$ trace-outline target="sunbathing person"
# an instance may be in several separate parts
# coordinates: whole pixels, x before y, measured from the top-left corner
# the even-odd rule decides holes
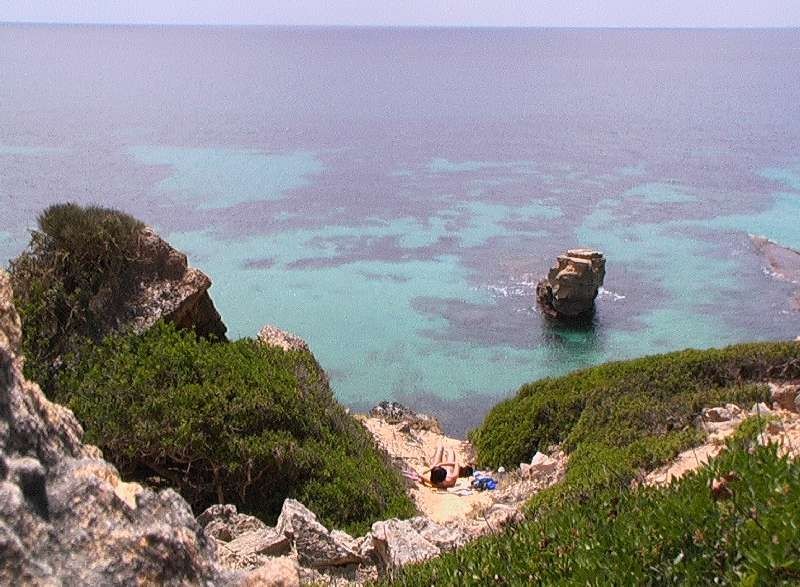
[[[446,489],[455,485],[459,477],[460,468],[458,464],[457,456],[455,450],[446,448],[444,445],[439,445],[431,457],[430,462],[432,466],[421,474],[420,481],[422,483],[437,488]],[[429,480],[423,476],[430,471],[430,476]]]

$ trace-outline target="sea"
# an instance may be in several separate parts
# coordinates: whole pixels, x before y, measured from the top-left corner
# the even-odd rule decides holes
[[[742,341],[792,339],[800,334],[796,284],[773,273],[750,241],[754,234],[800,250],[800,29],[726,30],[75,26],[2,24],[0,28],[0,266],[23,250],[41,209],[60,201],[106,205],[129,212],[152,226],[214,280],[211,295],[233,338],[252,337],[268,322],[304,337],[330,377],[337,398],[360,411],[382,400],[395,400],[436,415],[457,436],[476,424],[491,406],[527,382],[609,361],[680,349],[717,347]],[[562,251],[577,246],[598,248],[607,256],[607,273],[592,323],[570,327],[546,320],[535,305],[535,285]]]

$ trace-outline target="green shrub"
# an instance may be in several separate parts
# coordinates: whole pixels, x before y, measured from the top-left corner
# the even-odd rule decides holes
[[[771,378],[784,379],[800,377],[800,343],[754,343],[701,351],[691,350],[602,365],[557,378],[551,378],[524,385],[514,397],[499,404],[488,414],[481,426],[470,435],[483,465],[495,467],[515,465],[529,460],[534,453],[556,443],[563,443],[568,452],[587,442],[601,442],[615,446],[622,446],[648,436],[659,436],[684,429],[702,407],[726,401],[751,402],[765,397],[766,391],[746,384]]]
[[[87,441],[97,444],[126,478],[144,479],[154,475],[166,479],[198,510],[217,502],[235,503],[243,510],[268,520],[275,518],[285,497],[296,497],[314,511],[324,523],[354,531],[363,531],[375,520],[392,516],[407,517],[415,512],[399,475],[375,447],[371,435],[335,401],[324,374],[310,353],[272,348],[247,339],[223,344],[213,343],[161,323],[141,336],[110,335],[100,344],[84,351],[80,360],[68,361],[58,382],[55,400],[69,404],[85,427]]]
[[[98,340],[116,325],[111,320],[125,297],[136,289],[135,271],[140,261],[138,257],[138,240],[143,224],[130,216],[115,210],[98,207],[81,207],[75,204],[61,204],[49,207],[38,218],[39,230],[33,230],[28,249],[11,262],[10,269],[16,304],[22,318],[24,327],[23,351],[26,357],[26,372],[29,377],[38,381],[47,393],[51,391],[53,380],[64,355],[87,340]]]
[[[521,585],[647,585],[686,584],[797,585],[800,581],[800,533],[796,527],[800,516],[800,463],[779,457],[775,446],[761,447],[748,451],[732,442],[728,450],[706,467],[665,488],[648,488],[635,491],[620,488],[600,490],[584,500],[567,501],[547,515],[523,524],[504,533],[479,540],[462,549],[421,565],[406,568],[392,580],[393,585],[483,585],[490,583]],[[729,494],[715,498],[710,488],[711,479],[726,479]]]

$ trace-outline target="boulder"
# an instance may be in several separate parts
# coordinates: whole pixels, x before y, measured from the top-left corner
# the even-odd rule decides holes
[[[714,407],[708,408],[702,410],[703,419],[708,422],[726,422],[732,420],[734,416],[731,410],[726,407]]]
[[[212,284],[210,278],[198,269],[189,267],[186,255],[175,249],[147,226],[142,231],[139,243],[141,260],[139,281],[140,286],[137,292],[125,305],[121,313],[121,326],[130,325],[135,332],[144,332],[161,319],[175,324],[178,328],[194,330],[198,335],[206,337],[211,336],[224,340],[227,329],[207,292]]]
[[[246,575],[240,584],[240,587],[299,587],[300,583],[299,572],[297,562],[288,557],[278,557],[267,560],[263,565]]]
[[[369,415],[371,417],[381,419],[390,424],[397,424],[402,423],[407,424],[409,429],[430,431],[439,434],[444,434],[441,426],[437,419],[431,416],[416,412],[397,402],[382,401],[370,410]]]
[[[421,537],[433,544],[443,551],[453,550],[466,544],[467,540],[463,532],[457,528],[444,526],[437,523],[426,517],[419,516],[406,521],[411,527],[418,532]]]
[[[605,274],[605,258],[601,252],[590,249],[569,249],[566,254],[558,256],[556,264],[550,269],[547,277],[537,284],[537,299],[542,310],[546,315],[556,318],[575,318],[592,314],[594,307],[594,301],[603,282]]]
[[[797,412],[800,407],[800,385],[796,384],[781,384],[769,383],[772,401],[784,410]]]
[[[272,346],[281,348],[285,351],[309,351],[309,346],[303,339],[296,335],[278,328],[272,325],[265,325],[259,332],[257,337],[258,341],[267,346]]]
[[[770,414],[772,411],[766,403],[762,402],[757,402],[759,403],[754,403],[750,410],[750,414]]]
[[[441,549],[421,535],[419,531],[407,520],[391,519],[374,523],[371,529],[374,547],[381,565],[385,569],[392,571],[408,564],[420,562],[441,554]]]
[[[225,542],[229,542],[248,532],[268,529],[267,525],[256,517],[238,513],[236,506],[232,504],[217,504],[208,508],[196,518],[198,522],[207,535]]]
[[[316,515],[299,502],[293,499],[285,499],[275,530],[293,540],[301,565],[314,568],[340,566],[363,562],[358,553],[359,546],[355,539],[343,532],[337,531],[329,532],[322,524],[317,521]]]
[[[438,555],[444,551],[452,550],[464,545],[469,539],[469,535],[461,528],[442,526],[425,517],[420,516],[407,520],[392,519],[374,523],[371,532],[373,549],[382,568],[393,570],[408,564],[419,562]]]
[[[175,491],[165,490],[157,493],[134,484],[123,483],[113,466],[101,459],[98,449],[82,444],[82,429],[72,412],[47,400],[37,385],[26,380],[22,373],[22,360],[19,354],[20,321],[13,305],[9,277],[0,270],[0,554],[0,584],[75,585],[136,584],[220,584],[236,578],[219,568],[213,542],[207,538],[195,520],[187,503]]]
[[[226,544],[227,548],[237,555],[242,556],[257,554],[269,556],[276,556],[288,553],[291,547],[291,541],[285,534],[277,532],[273,527],[261,530],[254,530],[246,532],[242,534]]]
[[[554,459],[542,453],[537,451],[530,464],[520,463],[520,469],[523,476],[532,477],[537,477],[551,474],[558,468],[558,462]]]

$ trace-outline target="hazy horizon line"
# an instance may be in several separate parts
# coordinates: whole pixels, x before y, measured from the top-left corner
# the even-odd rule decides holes
[[[777,30],[800,29],[800,24],[778,25],[733,25],[729,26],[711,25],[688,26],[682,25],[667,26],[663,25],[497,25],[459,24],[293,24],[267,23],[184,23],[162,22],[119,22],[111,21],[105,22],[83,21],[75,22],[30,20],[8,21],[0,20],[0,25],[78,26],[141,27],[168,27],[185,28],[189,27],[216,28],[345,28],[368,29],[515,29],[519,30],[530,29],[595,30]]]

